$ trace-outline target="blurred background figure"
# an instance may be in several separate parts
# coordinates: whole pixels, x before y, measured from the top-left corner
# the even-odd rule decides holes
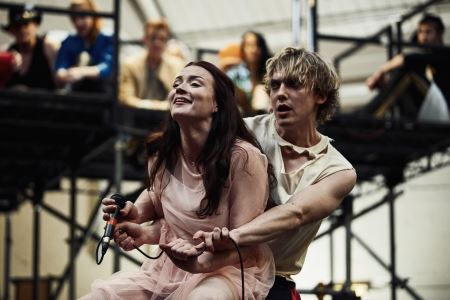
[[[38,29],[42,19],[41,14],[34,9],[32,5],[25,5],[11,8],[8,14],[8,23],[1,28],[12,35],[15,39],[12,45],[8,47],[7,51],[2,53],[0,61],[2,73],[2,85],[6,87],[23,87],[49,89],[54,89],[55,85],[53,73],[53,68],[58,46],[58,44],[44,36],[38,35]]]
[[[237,101],[243,115],[248,116],[261,112],[267,112],[269,109],[269,98],[263,87],[262,82],[266,69],[266,60],[271,57],[270,51],[262,34],[251,31],[243,33],[240,50],[242,59],[241,63],[229,69],[226,73],[231,78],[237,89],[236,93]]]
[[[176,76],[183,67],[185,63],[184,59],[185,55],[180,47],[172,43],[170,50],[166,48],[170,37],[170,30],[166,21],[162,19],[158,20],[147,21],[144,27],[144,43],[146,51],[130,58],[122,64],[120,78],[120,94],[119,98],[122,103],[130,107],[155,110],[168,110],[169,106],[167,99],[168,92],[172,87],[173,82]]]
[[[112,71],[112,67],[113,61],[112,57],[113,45],[113,40],[111,36],[101,32],[101,19],[95,16],[79,15],[74,15],[70,18],[77,32],[68,36],[62,43],[56,62],[56,78],[58,86],[64,88],[69,88],[74,91],[101,92],[107,91],[107,83]],[[73,0],[70,4],[69,8],[76,11],[91,12],[98,12],[96,4],[91,0]]]
[[[226,72],[232,68],[242,63],[241,48],[240,44],[236,43],[233,43],[226,46],[219,51],[218,56],[219,61],[218,62],[218,66],[222,71]]]
[[[375,99],[366,109],[380,117],[394,102],[398,105],[402,117],[441,121],[448,121],[449,117],[450,97],[450,51],[443,47],[443,36],[445,29],[442,19],[438,16],[426,13],[419,22],[412,40],[422,47],[411,53],[397,55],[385,63],[365,81],[369,89],[379,88],[386,93],[391,94],[390,103],[380,103],[381,99]],[[391,72],[392,76],[388,77]]]

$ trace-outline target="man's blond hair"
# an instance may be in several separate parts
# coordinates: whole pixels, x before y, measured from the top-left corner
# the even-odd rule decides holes
[[[340,80],[335,70],[331,65],[327,63],[316,53],[300,48],[287,47],[280,51],[267,61],[266,66],[267,71],[264,77],[264,82],[267,93],[271,92],[270,87],[271,79],[275,73],[281,74],[281,81],[292,81],[297,82],[307,90],[317,96],[327,100],[319,106],[316,117],[317,123],[323,123],[331,118],[338,104]]]

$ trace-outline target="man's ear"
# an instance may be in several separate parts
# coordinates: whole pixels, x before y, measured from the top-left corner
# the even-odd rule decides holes
[[[316,99],[316,103],[319,105],[323,104],[328,100],[324,97],[317,97]]]

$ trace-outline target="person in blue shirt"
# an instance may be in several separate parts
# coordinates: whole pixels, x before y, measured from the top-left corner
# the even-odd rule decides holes
[[[76,91],[85,91],[102,92],[106,91],[106,86],[105,81],[110,77],[113,67],[113,37],[101,32],[101,20],[98,16],[72,15],[71,20],[76,30],[76,34],[71,34],[62,42],[55,65],[56,77],[57,84],[61,88],[69,88]],[[96,12],[97,8],[95,4],[92,0],[72,0],[70,6],[70,10]]]

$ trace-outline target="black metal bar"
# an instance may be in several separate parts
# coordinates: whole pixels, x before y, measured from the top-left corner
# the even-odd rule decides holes
[[[381,39],[377,36],[373,36],[365,38],[354,37],[350,36],[334,35],[317,33],[317,38],[323,40],[327,40],[336,42],[355,43],[376,44],[381,44]]]
[[[70,218],[66,216],[52,207],[43,203],[42,204],[42,208],[44,209],[51,214],[61,220],[67,223],[71,222],[70,221]],[[121,252],[121,256],[125,257],[125,258],[134,263],[137,265],[141,265],[143,261],[139,261],[133,257],[127,254],[128,253]],[[102,237],[95,233],[90,233],[90,238],[96,242],[100,241]],[[88,231],[89,230],[87,228],[77,223],[75,226],[78,230],[81,230],[85,235]]]
[[[396,53],[398,54],[402,52],[403,47],[402,43],[403,39],[402,22],[398,21],[397,23],[396,21],[396,39],[397,43],[396,46],[397,46]]]
[[[310,33],[311,41],[312,51],[317,52],[319,51],[318,46],[318,40],[317,36],[318,34],[317,29],[318,25],[317,10],[317,1],[315,0],[311,0],[313,1],[308,1],[309,5],[309,15],[311,22],[310,21],[311,31],[311,35]]]
[[[73,16],[76,15],[84,16],[85,15],[90,16],[94,16],[106,18],[114,18],[114,15],[112,13],[100,12],[95,12],[71,10],[67,8],[56,8],[51,6],[41,5],[36,5],[35,4],[34,9],[38,11],[47,13],[60,15],[64,14]],[[0,3],[0,9],[4,8],[8,9],[9,8],[17,7],[19,5],[18,4],[14,4]]]
[[[374,258],[385,270],[389,272],[391,271],[391,267],[380,258],[361,238],[353,232],[352,233],[352,238],[356,241]],[[394,274],[395,276],[395,281],[411,295],[414,299],[419,300],[423,300],[423,298],[416,293],[412,288],[408,286],[407,281],[407,279],[403,279]]]
[[[75,300],[76,282],[76,269],[75,258],[77,246],[76,230],[75,226],[76,222],[76,212],[77,184],[76,171],[72,168],[70,179],[70,243],[69,262],[71,265],[69,276],[69,283],[68,296],[70,300]]]
[[[335,60],[339,60],[339,61],[349,56],[358,51],[363,47],[366,45],[366,41],[360,41],[351,47],[345,50],[339,54],[335,56]],[[386,32],[387,28],[390,28],[390,26],[387,26],[382,28],[374,34],[367,39],[372,40],[377,39]]]
[[[357,42],[357,44],[345,50],[341,53],[335,56],[334,61],[335,65],[339,65],[340,61],[358,51],[368,43],[376,43],[381,44],[379,37],[392,27],[389,25],[382,28],[377,32],[371,36],[367,38],[355,38],[353,41],[351,37],[341,37],[330,35],[318,34],[318,38],[325,39],[353,42]],[[403,15],[402,16],[397,24],[401,27],[402,23],[413,16],[422,11],[429,6],[442,2],[442,0],[432,0],[425,3],[416,6],[409,12]],[[400,50],[401,48],[402,39],[398,39],[396,44]],[[389,56],[392,57],[392,55]]]
[[[393,36],[392,27],[388,27],[386,30],[387,40],[388,40],[387,53],[387,60],[390,60],[394,55],[394,45]]]
[[[345,241],[346,273],[346,277],[344,285],[342,290],[350,290],[352,281],[351,262],[351,253],[352,255],[351,246],[351,228],[353,209],[353,196],[348,196],[344,199],[343,203],[345,231]]]
[[[390,270],[391,274],[391,299],[396,300],[397,298],[396,287],[397,289],[396,272],[396,256],[395,223],[395,207],[394,203],[395,197],[389,197],[388,204],[389,202],[389,218],[390,240],[390,250],[391,266]],[[391,187],[389,194],[394,194]]]
[[[204,54],[216,54],[220,51],[216,49],[200,48],[198,48],[196,52],[196,60],[202,60]]]
[[[114,25],[113,46],[114,44],[113,51],[113,79],[114,77],[113,94],[116,105],[118,102],[118,87],[120,83],[119,80],[120,69],[119,56],[119,52],[120,30],[120,0],[114,0],[114,6],[113,13]]]
[[[423,3],[417,5],[411,9],[408,13],[404,14],[400,17],[401,23],[409,19],[418,13],[422,12],[424,10],[428,7],[432,5],[438,4],[440,2],[445,2],[442,0],[430,0],[430,1]]]
[[[4,292],[3,299],[5,300],[9,300],[10,291],[10,287],[11,255],[12,236],[11,233],[11,214],[7,213],[5,217],[5,233],[4,256]]]
[[[114,181],[115,189],[116,193],[121,193],[121,186],[123,171],[123,157],[124,141],[124,137],[122,133],[118,133],[116,142],[115,146],[114,169]],[[119,271],[120,267],[120,250],[119,248],[115,243],[114,248],[114,256],[113,271],[115,272]]]
[[[40,275],[39,271],[40,265],[40,229],[41,213],[41,209],[43,194],[42,186],[38,183],[34,188],[33,205],[34,210],[33,227],[34,229],[33,240],[33,294],[34,292],[33,299],[35,300],[39,300],[40,294]]]
[[[96,206],[92,211],[87,225],[85,230],[83,230],[84,234],[82,234],[72,259],[68,263],[63,274],[60,278],[58,282],[58,286],[56,287],[55,291],[50,298],[51,299],[56,300],[61,292],[65,282],[68,278],[71,273],[71,270],[77,256],[82,248],[88,237],[92,236],[92,231],[95,221],[97,214],[98,209],[100,208],[102,199],[110,192],[112,185],[112,180],[109,180],[106,189],[102,192],[99,200]]]
[[[334,281],[334,244],[333,233],[332,230],[329,234],[329,238],[330,238],[329,242],[330,258],[330,282],[333,283]]]
[[[114,181],[116,193],[121,193],[121,184],[123,172],[122,133],[118,132],[117,134],[115,146],[114,165]],[[118,75],[120,71],[119,68],[119,57],[118,53],[119,49],[119,45],[120,17],[120,0],[114,0],[115,33],[116,31],[115,40],[115,62],[117,74]],[[114,247],[114,264],[113,269],[116,273],[120,268],[120,251],[116,244]],[[116,106],[118,103],[118,96],[119,76],[116,76],[116,83],[114,93],[116,101]],[[116,118],[114,124],[118,124],[117,114],[115,116]],[[158,5],[158,3],[154,3],[157,5],[157,9],[162,9]]]
[[[393,195],[389,194],[385,195],[381,200],[357,213],[357,214],[353,215],[352,220],[353,221],[359,218],[375,209],[379,207],[388,201],[390,197],[392,197],[396,198],[404,192],[400,191],[393,194]],[[316,240],[331,233],[334,230],[338,228],[344,224],[337,222],[339,223],[334,223],[329,229],[319,234],[315,237],[315,241]]]

